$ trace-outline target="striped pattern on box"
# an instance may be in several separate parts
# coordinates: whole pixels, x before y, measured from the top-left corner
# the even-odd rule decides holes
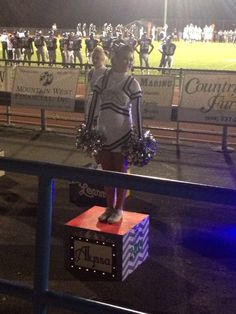
[[[131,273],[141,264],[145,261],[148,256],[149,248],[148,240],[149,226],[149,217],[146,217],[141,223],[137,225],[127,234],[123,238],[123,243],[122,266],[122,281]]]

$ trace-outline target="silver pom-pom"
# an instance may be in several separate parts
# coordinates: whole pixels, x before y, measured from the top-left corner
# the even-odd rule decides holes
[[[153,158],[156,155],[157,151],[158,144],[156,140],[149,130],[144,133],[144,134],[142,138],[138,137],[137,133],[133,132],[129,140],[126,145],[122,147],[122,151],[124,155],[127,159],[130,165],[138,166],[141,167],[147,165]]]
[[[88,154],[89,156],[93,157],[98,154],[98,152],[103,149],[102,148],[104,141],[104,137],[102,137],[100,133],[95,129],[88,130],[85,124],[81,124],[77,129],[76,142],[75,144],[77,149]]]

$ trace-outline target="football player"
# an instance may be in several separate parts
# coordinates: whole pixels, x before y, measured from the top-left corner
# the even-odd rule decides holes
[[[1,35],[2,51],[2,57],[4,60],[8,58],[7,50],[7,46],[8,36],[7,31],[4,29],[2,34]]]
[[[16,61],[20,60],[21,58],[21,40],[17,31],[14,31],[13,33],[13,37],[12,35],[11,40],[13,48],[13,60]]]
[[[112,44],[112,39],[109,33],[106,33],[106,35],[101,37],[100,39],[100,43],[107,57],[109,58],[110,56]]]
[[[130,32],[128,35],[128,38],[126,40],[126,44],[128,44],[132,49],[134,53],[135,48],[137,44],[137,40],[135,39],[134,34]]]
[[[153,51],[154,47],[150,38],[147,37],[147,33],[145,32],[144,32],[135,49],[138,54],[139,54],[140,66],[142,68],[143,68],[143,64],[145,64],[145,68],[149,68],[149,54]],[[138,49],[139,46],[139,51]]]
[[[23,56],[23,66],[26,60],[28,60],[28,64],[30,67],[31,63],[31,56],[32,56],[34,52],[33,47],[33,38],[30,36],[29,31],[25,31],[24,34],[25,36],[22,38],[21,43],[22,50]]]
[[[89,39],[88,37],[85,41],[86,48],[85,46],[85,51],[87,58],[87,63],[91,65],[92,63],[92,53],[95,47],[97,47],[98,43],[98,40],[94,38],[94,33],[91,33],[89,37]]]
[[[87,35],[86,27],[87,29],[87,27],[86,23],[83,23],[82,28],[82,34],[85,39]]]
[[[72,31],[71,33],[69,33],[67,41],[66,39],[66,43],[65,52],[66,50],[65,59],[66,63],[69,63],[71,67],[72,66],[74,65],[72,65],[74,62],[74,34]]]
[[[13,35],[11,34],[9,34],[8,37],[7,42],[7,46],[8,60],[12,60],[8,62],[10,63],[8,64],[12,65],[13,55],[13,47],[11,39]]]
[[[115,38],[112,42],[111,53],[113,54],[115,50],[119,48],[121,45],[125,45],[126,43],[124,39],[123,40],[123,36],[122,33],[119,33],[117,38]]]
[[[168,36],[161,47],[160,51],[162,54],[161,61],[159,67],[172,67],[173,63],[173,58],[176,48],[176,46],[173,42],[172,44],[172,40],[171,36]]]
[[[36,53],[38,64],[39,67],[40,63],[41,61],[43,65],[45,62],[45,50],[44,52],[45,39],[43,35],[41,30],[37,31],[36,31],[34,39],[34,44],[36,48]]]
[[[74,58],[74,62],[76,65],[76,59],[78,58],[80,64],[80,68],[82,69],[82,65],[83,63],[81,51],[82,47],[82,40],[81,35],[80,37],[77,33],[73,38],[73,42]]]
[[[67,66],[65,65],[66,61],[66,47],[67,49],[66,44],[66,42],[68,38],[66,33],[63,33],[59,40],[59,47],[61,55],[62,65],[63,67]]]
[[[45,37],[47,52],[48,53],[49,65],[52,66],[56,61],[56,56],[57,42],[57,38],[53,35],[53,31],[49,31],[49,35],[46,39]]]

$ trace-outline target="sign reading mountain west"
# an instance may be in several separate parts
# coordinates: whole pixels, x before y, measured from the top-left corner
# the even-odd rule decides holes
[[[14,82],[11,103],[12,105],[31,106],[52,110],[74,111],[75,103],[75,97],[79,74],[79,71],[75,69],[51,69],[37,68],[17,67]]]

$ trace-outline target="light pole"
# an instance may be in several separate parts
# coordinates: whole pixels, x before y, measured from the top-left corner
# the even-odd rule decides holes
[[[167,12],[168,0],[164,0],[164,27],[167,23]]]

